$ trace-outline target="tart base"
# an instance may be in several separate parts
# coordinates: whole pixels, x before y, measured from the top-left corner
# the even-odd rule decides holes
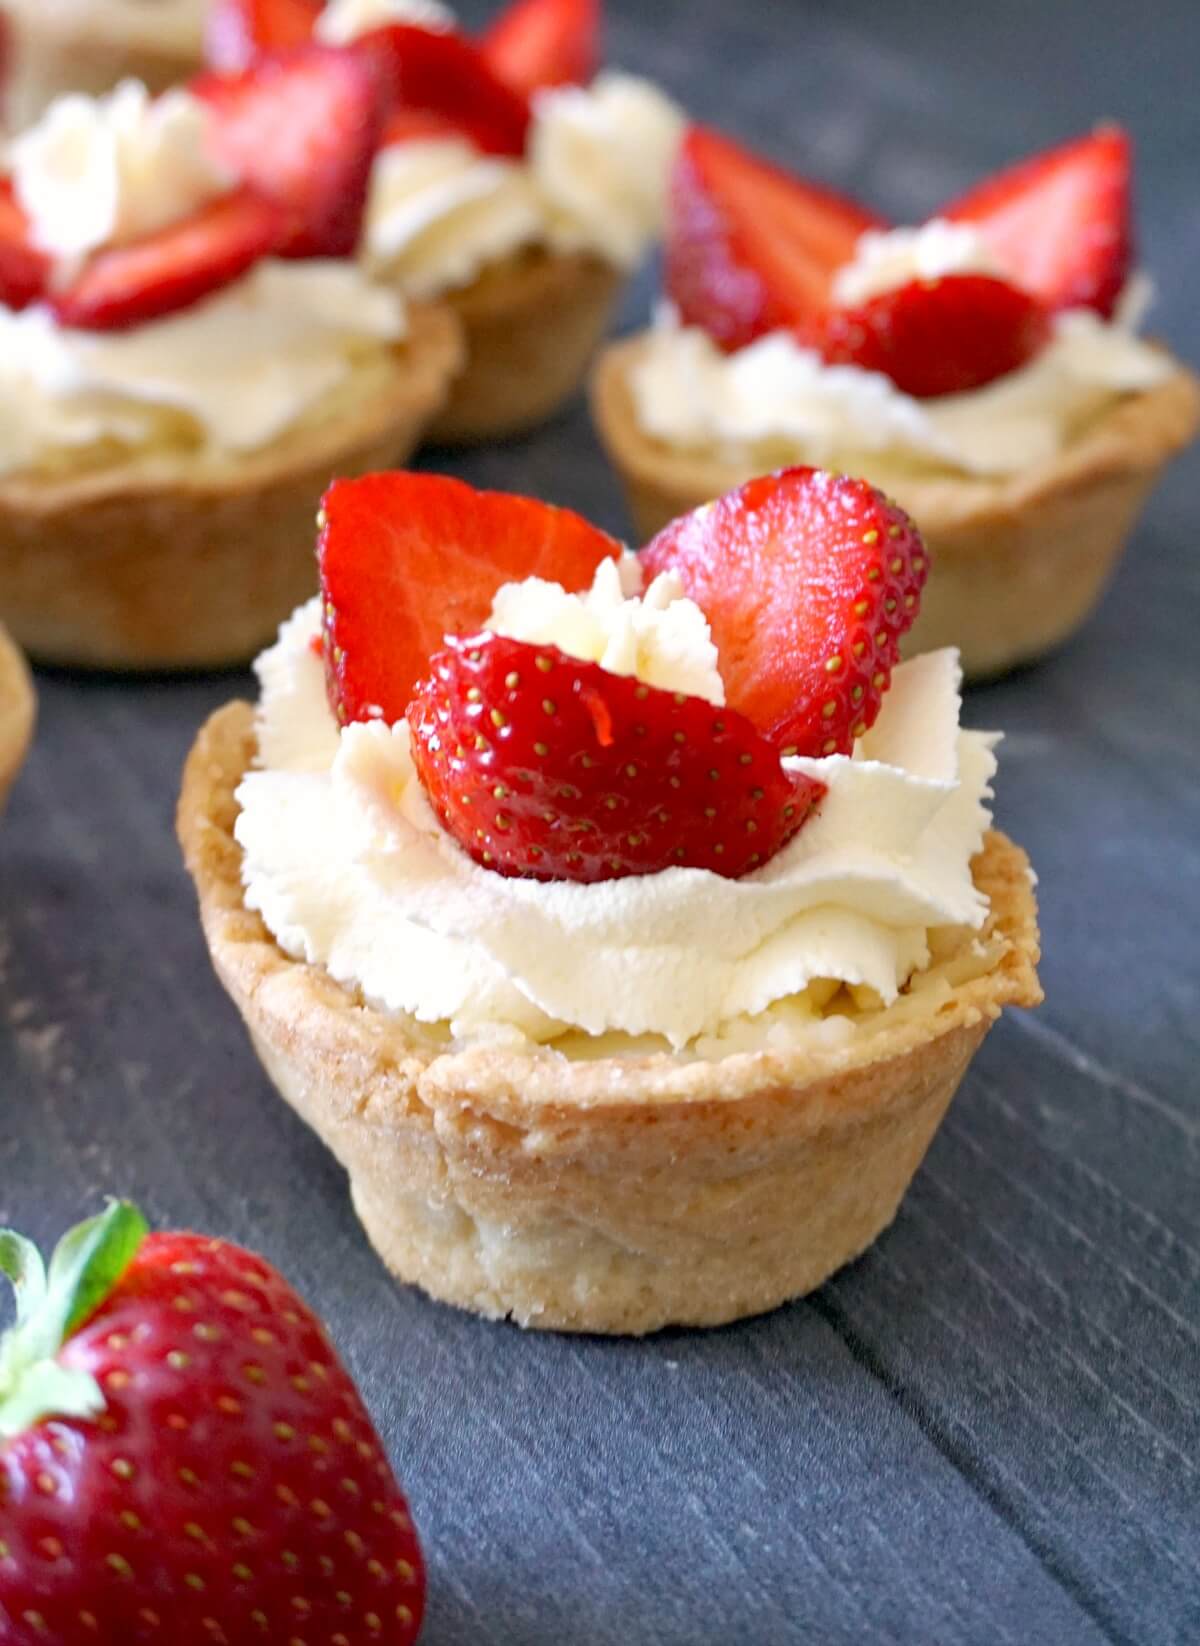
[[[36,700],[29,672],[21,653],[0,625],[0,813],[4,809],[13,783],[24,761],[31,740],[36,714]]]
[[[908,656],[950,645],[959,647],[966,676],[975,679],[996,675],[1048,652],[1078,629],[1098,603],[1151,488],[1168,460],[1190,442],[1200,424],[1200,381],[1181,367],[1156,388],[1124,398],[1052,461],[1022,475],[1003,479],[888,477],[883,486],[915,520],[930,549],[931,573],[922,597],[921,614],[901,650]],[[666,522],[741,484],[757,471],[750,456],[677,450],[644,433],[637,421],[629,374],[647,345],[643,335],[605,350],[592,381],[592,409],[597,432],[621,478],[641,541],[648,541]]]
[[[159,450],[85,472],[0,477],[0,616],[29,655],[60,665],[140,670],[215,667],[244,662],[271,640],[282,618],[315,591],[314,518],[321,494],[335,475],[350,476],[402,463],[415,449],[462,356],[457,323],[445,309],[412,307],[401,363],[361,370],[313,417],[264,450],[235,456]]]
[[[99,96],[127,77],[141,80],[156,95],[187,78],[202,66],[201,7],[193,7],[193,15],[178,15],[178,7],[109,3],[105,0],[88,0],[84,5],[71,0],[12,0],[3,8],[9,36],[7,47],[9,67],[0,99],[0,121],[13,133],[32,123],[56,97],[72,91]]]
[[[992,907],[981,961],[969,941],[892,1007],[860,1017],[842,1042],[817,1035],[800,1050],[743,1054],[713,1063],[662,1054],[588,1061],[490,1048],[447,1050],[406,1018],[378,1011],[319,968],[288,958],[243,901],[235,790],[256,753],[252,708],[232,702],[203,727],[186,765],[177,824],[216,972],[240,1011],[269,1077],[348,1170],[354,1204],[372,1242],[393,1273],[437,1298],[486,1316],[556,1330],[641,1334],[669,1325],[716,1325],[766,1310],[808,1291],[866,1248],[891,1220],[969,1062],[1002,1006],[1038,1003],[1036,909],[1025,855],[1000,834],[990,834],[973,870]]]
[[[449,445],[470,444],[523,433],[546,420],[579,389],[606,328],[624,276],[618,268],[594,256],[536,249],[493,266],[470,286],[439,298],[454,311],[463,328],[467,362],[429,431],[431,441]]]

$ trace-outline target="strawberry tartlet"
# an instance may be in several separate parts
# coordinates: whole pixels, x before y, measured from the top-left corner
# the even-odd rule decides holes
[[[11,788],[28,752],[36,715],[36,701],[32,682],[23,655],[0,624],[0,812],[4,808]]]
[[[210,27],[210,55],[217,64],[237,65],[304,34],[357,50],[372,62],[390,94],[390,109],[373,175],[365,241],[367,266],[410,297],[447,303],[463,325],[467,354],[464,371],[431,430],[432,438],[450,444],[512,435],[542,422],[579,388],[625,277],[662,229],[670,164],[684,126],[673,103],[646,80],[612,71],[598,74],[600,17],[599,0],[518,0],[477,40],[456,29],[452,12],[430,0],[219,0]]]
[[[593,415],[643,533],[752,475],[792,461],[818,462],[869,475],[920,520],[936,566],[909,649],[958,645],[968,676],[989,675],[1037,657],[1073,633],[1096,604],[1151,487],[1167,461],[1193,438],[1200,416],[1200,384],[1164,350],[1134,335],[1149,285],[1134,269],[1128,138],[1110,125],[988,179],[917,228],[891,228],[855,202],[791,175],[706,128],[689,130],[673,172],[666,261],[666,303],[652,329],[607,351],[593,383]]]
[[[14,133],[33,123],[55,98],[72,91],[100,95],[127,78],[138,79],[155,92],[164,91],[196,71],[201,65],[205,0],[5,0],[0,7],[0,124]]]
[[[927,554],[911,521],[866,483],[799,468],[759,480],[670,525],[636,557],[571,513],[433,476],[394,474],[336,483],[325,497],[319,543],[322,596],[296,612],[258,663],[260,704],[230,703],[203,728],[186,766],[178,825],[214,963],[272,1080],[347,1167],[358,1215],[387,1265],[438,1299],[533,1327],[629,1333],[737,1319],[806,1292],[870,1244],[891,1219],[973,1054],[1004,1004],[1036,1005],[1037,921],[1029,866],[1021,850],[988,826],[994,737],[960,730],[958,659],[947,650],[898,665],[898,643],[917,613]]]
[[[357,58],[330,48],[307,47],[238,76],[207,75],[156,100],[133,81],[103,99],[64,97],[11,145],[0,189],[0,616],[29,653],[58,663],[124,667],[175,667],[229,663],[250,657],[314,583],[306,542],[317,501],[332,472],[358,472],[407,456],[441,403],[462,355],[456,321],[444,310],[414,305],[368,277],[355,258],[382,104],[374,77]]]

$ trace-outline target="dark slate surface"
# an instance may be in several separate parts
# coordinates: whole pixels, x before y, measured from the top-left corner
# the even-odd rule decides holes
[[[145,685],[42,676],[40,737],[0,841],[0,1215],[46,1240],[105,1191],[135,1194],[157,1222],[200,1226],[252,1244],[280,1263],[328,1316],[408,1484],[432,1563],[428,1646],[758,1642],[1182,1643],[1200,1641],[1198,1039],[1200,732],[1194,455],[1178,465],[1156,498],[1098,619],[1054,661],[970,697],[970,722],[1007,728],[998,816],[1029,848],[1041,874],[1047,1004],[1036,1016],[1008,1016],[982,1051],[890,1234],[814,1298],[736,1328],[629,1343],[545,1338],[471,1320],[392,1285],[358,1232],[338,1169],[271,1092],[209,967],[169,825],[178,772],[194,729],[244,678]],[[790,5],[763,0],[613,0],[612,57],[658,75],[695,110],[911,220],[986,167],[1115,114],[1138,133],[1143,238],[1163,295],[1154,322],[1187,356],[1200,355],[1193,272],[1200,257],[1200,106],[1193,94],[1200,12],[1189,0],[1134,11],[1123,3]],[[616,490],[578,409],[533,439],[452,465],[473,480],[544,494],[623,527]],[[625,309],[629,324],[646,312],[647,280]]]

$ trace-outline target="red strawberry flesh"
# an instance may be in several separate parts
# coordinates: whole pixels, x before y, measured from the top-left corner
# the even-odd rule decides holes
[[[262,59],[239,75],[201,75],[189,88],[212,109],[209,140],[213,155],[247,184],[289,214],[291,225],[278,254],[293,257],[350,257],[360,240],[372,162],[379,142],[385,110],[384,97],[369,64],[351,52],[314,45]]]
[[[588,588],[602,559],[619,557],[621,545],[574,513],[530,499],[479,491],[449,477],[401,472],[335,482],[323,499],[318,551],[330,700],[341,723],[379,717],[392,724],[403,718],[416,685],[446,635],[474,631],[489,615],[494,594],[505,583],[538,576],[576,593]]]
[[[1006,281],[979,275],[956,275],[913,282],[878,295],[855,308],[831,310],[806,337],[829,364],[848,364],[887,375],[903,392],[921,398],[961,393],[981,386],[1024,365],[1044,347],[1051,334],[1051,316],[1043,303]]]
[[[853,258],[858,237],[867,229],[879,227],[881,220],[851,200],[797,178],[707,128],[692,127],[677,156],[671,180],[669,224],[665,248],[665,288],[685,324],[703,328],[723,349],[736,350],[774,329],[805,327],[828,309],[834,273]]]
[[[480,44],[484,58],[496,76],[525,97],[540,89],[565,84],[586,84],[596,73],[600,59],[601,0],[512,0],[485,32]]]
[[[928,561],[920,535],[906,515],[866,482],[798,466],[759,478],[668,525],[641,553],[647,578],[673,569],[709,621],[729,705],[749,719],[781,752],[813,756],[850,751],[855,737],[874,723],[898,655],[899,641],[915,619]]]
[[[230,73],[246,69],[263,53],[290,49],[309,42],[322,9],[321,0],[210,0],[205,25],[205,60],[215,70]]]
[[[63,326],[99,331],[124,329],[168,316],[229,285],[275,248],[285,223],[277,208],[248,190],[222,197],[191,215],[144,240],[96,252],[69,286],[54,292],[48,301],[56,317]]]
[[[50,260],[32,244],[27,217],[14,197],[11,182],[0,180],[0,304],[12,310],[21,310],[42,295],[49,279],[51,268]]]
[[[504,875],[590,882],[692,866],[734,878],[768,861],[802,825],[824,789],[807,778],[785,772],[776,751],[741,714],[692,696],[665,691],[568,656],[553,646],[537,646],[486,632],[449,640],[435,658],[408,711],[415,766],[440,821],[475,861]]]
[[[975,225],[1009,277],[1053,308],[1088,306],[1109,317],[1134,265],[1131,190],[1132,157],[1129,136],[1116,125],[1106,125],[1083,137],[1026,160],[987,179],[940,211],[938,216]]]
[[[386,111],[407,110],[439,115],[464,134],[484,153],[515,156],[523,154],[530,117],[528,101],[495,75],[477,46],[456,31],[436,32],[399,23],[369,32],[355,42],[354,52],[373,68],[385,99]]]
[[[190,1234],[148,1235],[104,1301],[57,1353],[58,1366],[96,1379],[104,1407],[94,1418],[45,1417],[0,1444],[0,1512],[6,1556],[0,1563],[0,1637],[14,1646],[163,1641],[186,1646],[257,1639],[410,1643],[419,1629],[424,1597],[424,1568],[409,1512],[364,1406],[316,1317],[267,1263],[236,1246]]]

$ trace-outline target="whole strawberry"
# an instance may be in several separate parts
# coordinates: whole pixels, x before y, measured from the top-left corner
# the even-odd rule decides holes
[[[408,1510],[365,1408],[317,1318],[267,1262],[235,1246],[189,1233],[150,1234],[135,1207],[118,1202],[65,1235],[46,1270],[34,1246],[12,1232],[0,1231],[0,1268],[17,1287],[17,1322],[0,1342],[0,1639],[8,1646],[238,1646],[258,1640],[282,1646],[406,1646],[418,1633],[424,1602],[424,1567]]]

